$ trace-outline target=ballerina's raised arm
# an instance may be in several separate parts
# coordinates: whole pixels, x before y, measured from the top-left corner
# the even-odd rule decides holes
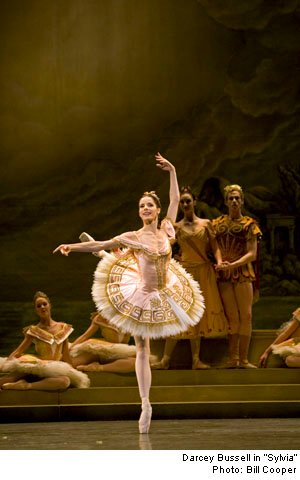
[[[156,161],[158,167],[165,171],[169,171],[170,175],[170,183],[169,196],[170,200],[168,209],[167,216],[171,221],[175,223],[177,214],[179,201],[180,199],[180,195],[175,167],[165,158],[158,152],[155,156]]]

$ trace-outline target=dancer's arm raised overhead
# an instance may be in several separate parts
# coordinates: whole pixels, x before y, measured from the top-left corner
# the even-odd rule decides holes
[[[174,166],[165,158],[158,152],[155,156],[156,161],[159,168],[170,173],[170,186],[169,195],[170,201],[167,213],[167,217],[173,222],[175,223],[177,214],[180,195],[177,179],[176,170]]]

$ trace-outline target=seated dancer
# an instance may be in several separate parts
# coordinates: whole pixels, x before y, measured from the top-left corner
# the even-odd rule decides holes
[[[201,287],[205,305],[205,311],[199,323],[176,337],[171,337],[166,339],[164,351],[161,361],[152,365],[153,369],[169,369],[170,359],[177,342],[180,339],[189,339],[190,341],[192,356],[192,369],[206,369],[211,368],[199,359],[201,341],[201,337],[214,337],[223,335],[227,335],[227,323],[219,293],[216,278],[216,274],[211,260],[211,256],[216,259],[217,264],[221,264],[222,260],[220,251],[216,241],[214,231],[210,220],[200,218],[195,214],[196,198],[189,187],[182,187],[180,191],[180,209],[183,214],[183,218],[175,224],[176,237],[180,248],[180,263],[193,277],[199,283]]]
[[[24,329],[24,340],[8,358],[2,358],[0,364],[0,372],[9,374],[0,378],[0,388],[8,390],[43,390],[47,391],[60,390],[65,390],[71,385],[81,388],[87,388],[89,385],[89,380],[86,374],[79,372],[72,367],[72,362],[69,354],[68,343],[68,338],[73,330],[72,326],[65,323],[54,321],[51,316],[51,304],[49,298],[45,293],[38,291],[34,297],[34,302],[35,310],[39,318],[39,323],[35,325],[30,325]],[[32,344],[34,344],[36,355],[28,354],[23,354]]]
[[[152,412],[149,396],[151,383],[150,352],[150,338],[159,338],[177,334],[198,323],[202,315],[204,309],[202,296],[198,285],[192,278],[175,260],[171,260],[171,242],[176,238],[172,224],[175,220],[179,198],[175,167],[158,153],[156,156],[157,166],[170,174],[170,201],[166,219],[158,226],[158,219],[161,209],[160,201],[155,192],[145,192],[139,200],[139,215],[144,225],[138,230],[124,233],[106,241],[94,241],[60,245],[54,251],[67,256],[72,252],[98,252],[104,250],[114,250],[118,248],[128,248],[127,254],[121,257],[107,253],[96,269],[92,293],[98,312],[111,324],[124,333],[134,335],[136,347],[136,362],[135,367],[142,405],[142,410],[139,422],[139,433],[148,433],[150,427]]]
[[[259,359],[259,367],[266,367],[268,358],[271,353],[281,356],[284,360],[286,365],[291,368],[300,368],[300,307],[294,311],[290,320],[282,325],[276,338],[272,344],[268,346]]]
[[[122,373],[131,372],[135,371],[135,365],[136,349],[135,345],[128,345],[130,334],[121,333],[116,327],[109,325],[106,319],[101,316],[97,311],[91,314],[91,323],[87,330],[70,345],[70,352],[72,359],[73,366],[82,371],[96,371]],[[100,329],[103,338],[90,338]]]
[[[253,218],[241,215],[244,198],[242,188],[238,185],[227,185],[225,189],[225,203],[228,208],[228,215],[222,215],[212,221],[223,262],[216,266],[219,289],[225,312],[229,325],[229,360],[223,367],[228,368],[257,368],[247,360],[252,331],[252,318],[253,286],[256,279],[252,263],[256,260],[258,240],[262,234],[257,223]]]

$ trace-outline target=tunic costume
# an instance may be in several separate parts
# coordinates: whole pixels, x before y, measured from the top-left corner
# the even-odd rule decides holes
[[[299,325],[293,333],[294,337],[288,340],[272,346],[272,353],[280,355],[283,359],[290,355],[295,355],[300,356],[300,307],[293,312],[293,316],[291,321],[296,320]],[[284,324],[285,328],[288,324]]]
[[[215,232],[217,242],[220,249],[223,261],[227,261],[231,263],[237,260],[247,253],[247,242],[253,238],[256,237],[260,238],[262,233],[256,221],[252,217],[244,216],[239,219],[232,219],[227,215],[223,215],[211,221]],[[221,270],[217,272],[218,281],[223,282],[229,281],[233,283],[244,282],[255,282],[256,278],[253,266],[251,262],[238,267],[231,268],[225,271]]]
[[[62,359],[63,343],[73,331],[73,326],[58,321],[55,327],[55,334],[50,332],[37,325],[33,325],[23,328],[24,335],[31,337],[35,347],[36,355],[29,354],[25,354],[17,358],[13,358],[9,360],[5,358],[0,358],[0,371],[4,373],[15,374],[33,375],[39,377],[35,380],[42,378],[62,376],[67,376],[70,380],[72,385],[79,388],[87,388],[90,382],[87,375],[74,369],[70,364],[60,360]]]
[[[120,331],[145,338],[158,338],[171,336],[179,333],[198,323],[204,311],[203,298],[198,284],[171,256],[171,249],[170,240],[175,240],[175,232],[171,222],[166,219],[161,223],[162,245],[158,251],[156,242],[157,238],[149,245],[142,242],[140,231],[128,232],[114,238],[120,248],[128,248],[122,255],[106,254],[103,260],[99,262],[94,275],[94,281],[92,289],[92,295],[98,310],[109,323],[116,326]],[[153,235],[149,231],[149,235],[153,240]]]
[[[200,321],[196,326],[192,327],[186,332],[180,334],[177,338],[181,339],[185,338],[190,339],[196,338],[200,336],[213,337],[227,334],[228,327],[217,285],[215,270],[208,256],[211,251],[210,241],[215,237],[211,222],[207,222],[205,226],[199,226],[196,231],[192,233],[179,226],[176,232],[177,241],[180,247],[181,253],[181,264],[193,277],[201,286],[205,304],[205,311]]]

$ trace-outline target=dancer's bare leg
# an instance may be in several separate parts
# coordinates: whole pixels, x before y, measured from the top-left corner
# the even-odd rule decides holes
[[[94,354],[90,353],[82,353],[75,357],[71,357],[72,359],[72,363],[74,368],[76,368],[80,365],[81,366],[90,364],[96,361],[98,361],[98,357]]]
[[[235,368],[240,365],[239,364],[239,341],[240,337],[238,333],[233,333],[235,334],[228,334],[229,353],[229,357],[228,368]]]
[[[285,361],[286,365],[290,368],[300,368],[300,356],[298,355],[290,355],[286,357]]]
[[[139,429],[140,433],[148,433],[150,426],[152,412],[152,408],[150,403],[149,396],[152,378],[150,364],[149,360],[150,354],[150,343],[149,338],[144,339],[144,338],[137,336],[135,337],[136,351],[137,349],[135,367],[136,373],[140,396],[142,401],[142,412],[139,421]]]
[[[135,366],[136,360],[133,356],[129,358],[120,359],[113,361],[115,362],[108,363],[103,365],[103,371],[105,372],[126,373],[134,372],[135,370]]]
[[[9,383],[5,383],[1,386],[3,390],[33,390],[52,391],[63,390],[67,389],[70,385],[70,379],[66,376],[60,376],[58,377],[52,377],[43,379],[35,382],[29,383],[25,379],[21,379],[15,382]]]
[[[224,308],[225,314],[228,320],[229,326],[229,333],[228,337],[229,343],[229,358],[228,362],[223,366],[226,368],[235,368],[239,366],[239,355],[238,351],[239,335],[239,324],[240,326],[239,311],[237,301],[234,288],[232,282],[219,282],[218,286]]]
[[[242,282],[234,285],[235,293],[236,298],[240,316],[239,343],[239,366],[242,368],[257,368],[252,364],[248,361],[248,355],[251,338],[252,328],[252,312],[253,292],[253,288],[251,282]]]
[[[175,347],[177,343],[177,339],[167,338],[165,342],[164,351],[162,359],[158,362],[151,364],[151,368],[154,369],[168,369],[170,364],[170,360]]]
[[[192,339],[190,340],[192,357],[192,369],[196,370],[197,369],[208,369],[211,367],[200,360],[200,353],[201,337],[197,337],[199,338]]]
[[[129,373],[135,371],[135,358],[131,357],[124,359],[119,359],[109,363],[105,364],[101,364],[98,362],[94,362],[87,365],[80,365],[76,368],[81,371],[91,371],[89,372],[96,371],[101,372],[124,373]]]
[[[16,382],[24,376],[21,374],[17,374],[11,375],[13,374],[9,374],[2,377],[0,377],[0,389],[1,389],[3,384],[8,383],[12,383]]]

